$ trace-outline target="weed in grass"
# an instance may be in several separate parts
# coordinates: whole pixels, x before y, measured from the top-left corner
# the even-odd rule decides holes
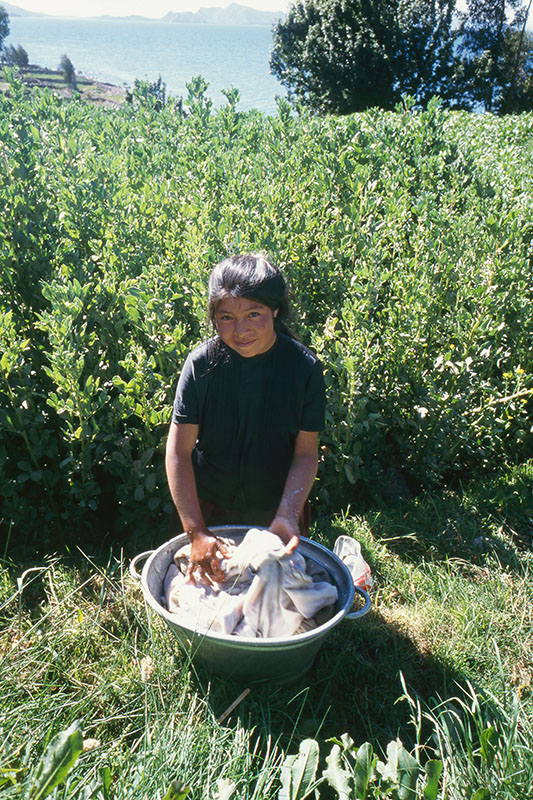
[[[432,727],[434,742],[445,764],[447,789],[449,798],[471,797],[476,790],[486,789],[489,797],[498,800],[526,799],[532,797],[533,775],[533,753],[531,747],[533,732],[530,713],[520,702],[516,695],[506,685],[500,697],[467,684],[462,686],[456,696],[435,704],[423,714]]]

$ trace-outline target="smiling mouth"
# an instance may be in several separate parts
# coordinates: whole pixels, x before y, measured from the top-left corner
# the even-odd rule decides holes
[[[236,346],[240,347],[244,347],[249,346],[254,344],[254,340],[249,340],[251,341],[239,342],[240,341],[235,342]]]

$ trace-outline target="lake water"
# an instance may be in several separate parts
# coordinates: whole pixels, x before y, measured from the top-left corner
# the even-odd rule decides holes
[[[120,86],[132,86],[135,79],[157,80],[160,74],[169,94],[187,97],[186,83],[195,75],[202,75],[209,84],[208,93],[218,107],[226,102],[221,90],[235,86],[240,92],[239,110],[255,108],[267,114],[276,113],[275,95],[285,96],[285,90],[269,72],[269,59],[272,42],[272,28],[260,26],[232,27],[146,21],[117,21],[61,18],[13,17],[9,18],[11,31],[7,44],[22,45],[28,53],[30,63],[56,69],[62,54],[66,53],[79,73]]]

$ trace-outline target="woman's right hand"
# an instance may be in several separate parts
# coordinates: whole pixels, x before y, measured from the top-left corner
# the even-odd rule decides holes
[[[220,565],[220,557],[227,557],[227,550],[223,542],[215,536],[213,536],[206,528],[189,532],[191,543],[190,559],[188,573],[189,577],[193,577],[193,572],[198,572],[202,578],[207,578],[213,581],[220,583],[224,581],[226,576]]]

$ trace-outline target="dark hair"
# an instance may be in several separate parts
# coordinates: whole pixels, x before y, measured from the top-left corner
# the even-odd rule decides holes
[[[289,315],[289,304],[287,294],[287,286],[282,273],[260,254],[242,254],[225,259],[215,266],[210,275],[208,287],[208,310],[210,319],[214,326],[217,303],[222,299],[229,296],[254,300],[278,312],[274,320],[274,326],[276,331],[295,338],[287,325],[287,319]]]

